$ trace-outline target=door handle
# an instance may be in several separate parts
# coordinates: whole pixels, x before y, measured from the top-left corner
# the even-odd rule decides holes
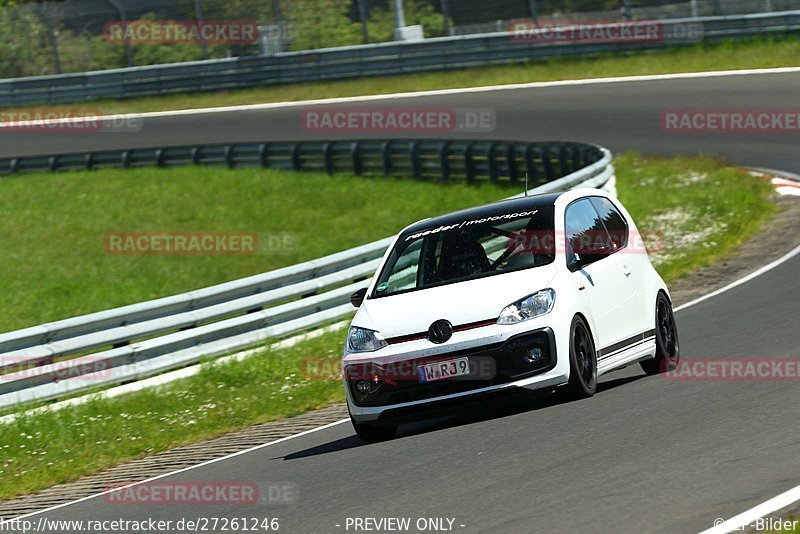
[[[631,273],[631,272],[630,268],[626,265],[624,265],[623,268],[623,272],[626,277],[629,277]]]

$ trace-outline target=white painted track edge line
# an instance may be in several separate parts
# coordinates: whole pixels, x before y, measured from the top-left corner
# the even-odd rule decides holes
[[[677,312],[696,305],[746,283],[778,267],[796,256],[800,253],[800,245],[783,256],[761,268],[721,288],[678,307],[673,311]]]
[[[16,520],[21,520],[83,502],[105,495],[150,482],[216,463],[233,458],[293,439],[321,431],[350,421],[350,418],[346,418],[282,438],[265,443],[240,451],[194,465],[183,468],[119,487],[115,487],[96,494],[91,495],[65,503],[57,505],[8,520],[5,522],[12,522]]]
[[[729,70],[611,77],[521,83],[409,92],[379,94],[296,101],[291,101],[204,108],[159,111],[109,115],[103,116],[64,118],[35,121],[36,124],[54,124],[91,122],[101,120],[114,120],[137,119],[247,111],[349,103],[475,93],[527,89],[605,84],[717,77],[800,73],[800,67],[782,67],[778,68]],[[4,127],[19,127],[17,122],[0,122],[0,130]]]
[[[724,534],[736,531],[740,531],[744,527],[748,527],[757,520],[782,509],[789,507],[800,499],[800,485],[793,488],[777,496],[708,529],[701,532],[700,534]]]

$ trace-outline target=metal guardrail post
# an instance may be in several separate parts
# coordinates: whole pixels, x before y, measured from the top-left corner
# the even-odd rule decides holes
[[[551,156],[551,152],[550,147],[546,145],[542,147],[542,161],[546,179],[549,180],[553,179],[556,175],[552,162]]]
[[[353,174],[360,177],[363,173],[363,168],[361,158],[361,146],[359,141],[354,141],[350,146],[353,170]]]
[[[509,177],[512,183],[516,183],[518,180],[518,174],[515,148],[513,143],[509,143],[507,150],[506,155],[508,170]]]
[[[568,174],[570,171],[569,156],[567,147],[561,146],[558,152],[558,157],[560,169],[562,174]]]
[[[422,179],[422,174],[420,158],[419,151],[419,141],[412,141],[410,147],[409,153],[410,157],[412,173],[413,178],[417,180]]]
[[[328,142],[323,145],[323,156],[325,171],[328,175],[333,175],[334,171],[334,163],[332,155],[332,142]]]
[[[391,141],[386,141],[381,144],[381,153],[383,173],[384,177],[389,177],[392,173]]]
[[[302,163],[300,157],[300,151],[301,143],[293,143],[291,149],[291,155],[292,169],[296,171],[302,170]]]
[[[449,147],[449,142],[445,141],[440,144],[439,149],[440,173],[440,180],[445,183],[450,181]]]
[[[473,152],[474,143],[469,143],[466,148],[464,154],[465,175],[467,183],[472,184],[475,179],[475,168]]]
[[[529,144],[526,148],[525,152],[526,170],[529,183],[538,183],[538,172],[535,163],[534,145]]]
[[[262,143],[258,145],[259,162],[262,167],[269,167],[269,154],[268,156],[269,144],[267,143]]]

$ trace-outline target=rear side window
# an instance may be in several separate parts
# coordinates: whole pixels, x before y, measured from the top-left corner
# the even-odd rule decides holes
[[[626,220],[612,202],[605,198],[601,197],[591,197],[590,200],[597,212],[601,221],[603,222],[608,232],[614,249],[621,249],[627,246],[629,237],[629,230]]]

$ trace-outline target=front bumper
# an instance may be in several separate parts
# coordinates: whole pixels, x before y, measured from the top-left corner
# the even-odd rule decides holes
[[[567,347],[557,341],[565,338],[555,327],[543,325],[539,320],[510,327],[491,326],[458,340],[452,346],[432,348],[427,340],[404,344],[409,346],[407,352],[366,359],[361,355],[355,358],[345,358],[345,366],[354,363],[382,366],[407,362],[414,371],[418,363],[461,357],[470,359],[470,375],[421,384],[416,375],[406,376],[406,380],[395,380],[393,384],[384,383],[378,393],[366,399],[356,391],[353,385],[355,381],[344,378],[347,400],[352,418],[359,422],[400,422],[435,415],[443,409],[449,410],[483,401],[487,397],[500,396],[524,388],[528,390],[550,388],[567,383],[569,370],[568,358],[558,358],[558,354],[566,354]],[[519,358],[531,348],[540,348],[546,356],[546,361],[523,364]],[[413,350],[421,346],[426,350]]]

